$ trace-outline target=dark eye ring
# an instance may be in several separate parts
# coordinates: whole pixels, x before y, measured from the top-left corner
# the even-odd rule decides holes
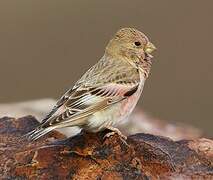
[[[134,43],[136,46],[140,46],[141,44],[141,42],[137,41]]]

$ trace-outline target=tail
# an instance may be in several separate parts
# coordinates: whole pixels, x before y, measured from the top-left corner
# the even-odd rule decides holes
[[[54,129],[56,128],[54,127],[46,127],[48,128],[37,127],[36,129],[30,132],[23,136],[26,138],[30,141],[34,141],[38,139],[48,133]]]

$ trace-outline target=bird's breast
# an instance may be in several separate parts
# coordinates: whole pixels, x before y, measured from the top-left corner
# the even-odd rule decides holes
[[[136,105],[141,95],[143,88],[145,80],[141,75],[141,80],[137,90],[134,94],[130,96],[122,102],[121,103],[121,108],[120,106],[121,111],[119,112],[121,112],[121,116],[127,116],[132,112]]]

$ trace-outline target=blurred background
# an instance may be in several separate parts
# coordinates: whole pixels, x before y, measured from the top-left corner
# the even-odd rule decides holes
[[[153,0],[136,0],[132,1],[126,0],[110,0],[106,1],[94,0],[89,1],[81,0],[48,0],[44,1],[40,0],[22,0],[16,1],[0,0],[0,7],[0,103],[15,102],[48,97],[57,98],[68,88],[92,65],[103,55],[104,49],[108,41],[117,30],[122,27],[135,27],[147,34],[153,43],[157,46],[158,50],[154,53],[155,59],[152,69],[152,73],[145,86],[143,96],[140,101],[140,105],[153,116],[173,122],[184,122],[193,125],[202,129],[209,135],[213,136],[213,121],[212,117],[213,97],[213,57],[212,53],[213,31],[212,11],[213,1],[209,0],[201,1],[187,0],[189,1]]]

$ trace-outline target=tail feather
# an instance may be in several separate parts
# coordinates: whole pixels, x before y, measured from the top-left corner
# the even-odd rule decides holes
[[[33,141],[34,141],[38,139],[48,133],[54,129],[55,129],[55,127],[51,127],[45,128],[39,127],[34,130],[28,133],[23,137],[26,137],[28,140]]]

